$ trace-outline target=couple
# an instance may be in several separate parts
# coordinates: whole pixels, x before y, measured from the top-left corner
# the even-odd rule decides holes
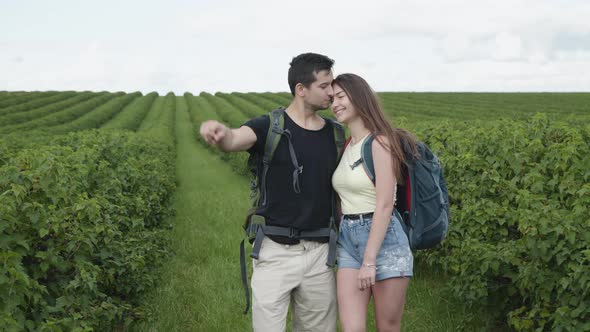
[[[253,325],[255,331],[285,331],[289,302],[292,306],[293,331],[336,331],[338,310],[343,331],[365,331],[369,300],[373,295],[376,321],[379,331],[399,331],[409,279],[412,275],[413,257],[398,214],[394,212],[396,185],[402,178],[405,157],[400,141],[412,142],[411,147],[415,148],[415,139],[407,132],[390,126],[381,109],[376,95],[364,79],[354,74],[343,74],[334,78],[332,72],[333,60],[321,54],[306,53],[293,58],[287,75],[293,100],[284,113],[284,129],[289,132],[289,139],[281,138],[269,168],[265,183],[265,203],[258,207],[256,214],[264,216],[267,225],[301,231],[302,236],[291,237],[266,234],[262,241],[258,259],[253,261],[252,291],[253,295]],[[267,114],[249,121],[237,129],[231,129],[216,121],[202,122],[200,133],[205,140],[226,152],[247,151],[251,154],[263,155],[271,118]],[[326,264],[329,252],[329,237],[307,237],[302,234],[329,227],[332,210],[333,189],[337,194],[341,216],[337,246],[338,271],[335,279],[333,269]],[[338,164],[333,124],[317,115],[317,111],[327,109],[331,105],[335,118],[349,128],[351,137]],[[372,134],[375,138],[371,145],[377,182],[372,182],[363,169],[361,158],[361,146]],[[291,160],[297,160],[301,167],[298,171]]]

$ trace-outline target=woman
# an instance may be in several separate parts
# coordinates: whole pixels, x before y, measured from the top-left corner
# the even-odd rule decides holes
[[[410,154],[416,155],[416,140],[409,132],[393,127],[386,120],[376,95],[365,80],[355,74],[341,74],[333,81],[334,95],[332,109],[338,121],[344,123],[350,129],[351,139],[333,176],[332,183],[340,198],[342,217],[338,242],[338,256],[337,291],[340,319],[343,331],[365,331],[369,299],[373,296],[377,327],[379,331],[399,331],[405,302],[406,290],[412,275],[413,259],[407,237],[402,228],[400,215],[394,208],[396,187],[402,179],[406,157],[401,142],[406,142],[411,149]],[[375,185],[364,171],[361,159],[361,149],[363,141],[373,134],[372,150],[376,179]]]

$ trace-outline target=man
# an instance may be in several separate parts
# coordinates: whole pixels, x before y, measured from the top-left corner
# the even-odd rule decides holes
[[[333,123],[317,115],[317,111],[328,108],[333,96],[331,83],[333,79],[332,68],[334,61],[323,55],[306,52],[292,59],[288,75],[288,80],[293,99],[284,112],[284,129],[286,134],[281,137],[267,172],[265,181],[258,183],[264,193],[254,214],[264,217],[267,229],[261,242],[258,259],[253,261],[252,291],[253,297],[252,315],[254,331],[285,331],[288,306],[292,303],[293,331],[336,331],[336,293],[334,271],[327,264],[329,249],[328,236],[324,232],[320,237],[318,230],[329,230],[332,211],[332,197],[331,176],[338,163]],[[252,156],[264,156],[266,140],[271,122],[270,117],[266,115],[248,121],[238,129],[231,129],[216,121],[206,121],[201,125],[200,134],[209,143],[227,152],[247,150]],[[259,157],[259,169],[263,166]]]

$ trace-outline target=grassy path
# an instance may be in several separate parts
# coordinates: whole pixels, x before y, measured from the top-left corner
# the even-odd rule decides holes
[[[242,234],[240,224],[248,207],[248,180],[232,172],[229,166],[198,143],[194,138],[185,98],[179,97],[177,101],[176,128],[177,152],[177,178],[178,186],[175,201],[176,216],[170,237],[175,254],[164,269],[163,281],[159,288],[154,290],[147,300],[148,306],[153,312],[152,321],[135,327],[136,331],[243,331],[248,329],[250,325],[249,317],[244,317],[241,312],[244,303],[239,274],[238,247]]]
[[[162,283],[144,300],[152,313],[147,321],[133,327],[133,331],[251,331],[250,317],[241,314],[244,303],[240,280],[238,259],[239,255],[238,246],[242,236],[241,223],[248,206],[249,189],[247,179],[232,172],[229,166],[197,142],[194,137],[185,98],[178,97],[176,101],[177,180],[178,186],[175,201],[176,215],[170,237],[175,254],[164,266]],[[444,284],[445,280],[418,269],[409,289],[402,331],[445,331],[476,330],[474,326],[465,326],[464,322],[471,313],[455,300],[450,300],[440,285]],[[367,331],[375,331],[374,325],[371,321]]]

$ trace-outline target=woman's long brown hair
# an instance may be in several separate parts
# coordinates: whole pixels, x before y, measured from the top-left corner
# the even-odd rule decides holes
[[[417,156],[416,139],[413,134],[403,129],[393,127],[386,119],[378,98],[376,94],[369,85],[362,77],[349,73],[338,75],[332,83],[342,88],[367,128],[381,145],[391,154],[393,171],[398,183],[402,184],[404,180],[402,172],[406,164],[407,153],[411,156]],[[382,136],[387,137],[387,142],[383,141]]]

